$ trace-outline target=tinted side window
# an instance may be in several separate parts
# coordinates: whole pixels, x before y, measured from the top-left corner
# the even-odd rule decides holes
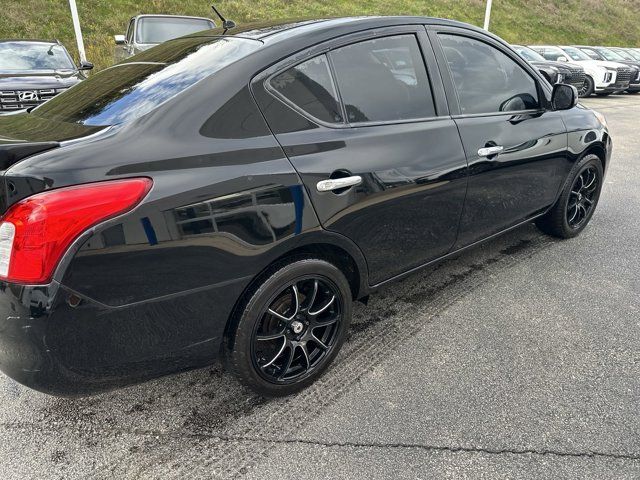
[[[325,55],[321,55],[287,70],[271,79],[270,84],[279,94],[312,116],[322,121],[332,123],[343,123],[343,117],[327,59]]]
[[[349,123],[388,121],[416,119],[436,116],[433,99],[425,65],[416,37],[412,35],[401,35],[371,40],[336,49],[330,53],[335,70],[337,85],[346,108],[347,119]]]
[[[492,46],[477,40],[462,36],[443,34],[440,37],[458,95],[462,114],[474,114],[535,109],[539,107],[536,83],[527,72],[508,56]]]

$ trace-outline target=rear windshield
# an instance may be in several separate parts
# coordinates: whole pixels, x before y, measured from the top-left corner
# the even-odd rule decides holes
[[[218,38],[185,38],[172,41],[138,55],[126,62],[102,71],[35,109],[33,115],[64,122],[95,126],[107,126],[129,122],[146,114],[203,79],[260,48],[261,42],[233,37]]]
[[[143,44],[156,44],[197,32],[214,28],[213,22],[206,19],[170,17],[143,17],[138,20],[136,42]]]

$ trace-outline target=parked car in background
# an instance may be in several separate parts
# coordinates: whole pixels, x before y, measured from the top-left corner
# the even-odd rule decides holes
[[[611,50],[619,54],[624,58],[628,60],[634,60],[640,62],[640,51],[637,51],[632,48],[612,47],[607,47]]]
[[[579,49],[585,53],[591,58],[595,60],[610,61],[628,65],[632,70],[630,84],[626,92],[634,94],[640,92],[640,61],[636,60],[632,58],[628,59],[616,52],[606,47],[590,46],[585,46],[575,45],[574,47]]]
[[[215,28],[215,22],[209,18],[169,15],[155,15],[147,14],[135,16],[131,18],[125,35],[114,35],[116,46],[116,61],[120,61],[166,41],[194,33]]]
[[[568,84],[574,86],[579,91],[583,88],[585,80],[585,69],[579,65],[573,64],[566,62],[556,62],[547,60],[537,52],[528,47],[520,45],[512,45],[515,51],[524,59],[528,61],[541,70],[543,74],[551,84],[560,83]],[[555,80],[546,74],[544,70],[554,69],[557,73]]]
[[[584,68],[586,73],[585,82],[582,88],[578,91],[582,97],[587,97],[594,93],[598,95],[608,95],[612,93],[624,91],[629,88],[632,72],[630,68],[624,65],[618,63],[591,59],[587,54],[576,48],[568,46],[530,45],[529,47],[542,55],[545,59],[553,61],[566,62],[579,65]]]
[[[83,62],[80,66],[76,66],[71,56],[63,45],[57,42],[34,40],[0,40],[0,114],[4,114],[34,107],[43,103],[86,78],[85,72],[92,69],[93,65],[88,62]]]
[[[266,397],[291,394],[315,381],[336,357],[349,332],[353,300],[364,299],[380,287],[532,220],[546,233],[562,238],[576,237],[587,227],[597,206],[611,154],[612,142],[603,115],[579,105],[575,87],[561,84],[552,86],[505,42],[477,27],[449,20],[397,16],[300,21],[292,24],[247,25],[227,32],[209,31],[173,40],[105,70],[30,113],[0,118],[0,158],[6,160],[0,175],[0,370],[32,388],[58,395],[87,394],[211,364],[219,355],[243,383]]]

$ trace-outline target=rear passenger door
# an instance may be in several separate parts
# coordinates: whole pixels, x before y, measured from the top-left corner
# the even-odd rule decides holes
[[[253,90],[270,126],[305,184],[323,227],[351,238],[360,248],[367,258],[371,283],[377,284],[447,253],[455,242],[466,189],[466,160],[456,126],[449,116],[442,83],[435,67],[435,58],[423,26],[382,29],[345,37],[304,52],[277,65],[254,80]],[[326,180],[344,180],[333,190]]]
[[[460,248],[514,226],[543,212],[554,203],[562,181],[567,175],[573,161],[568,151],[566,129],[561,112],[550,111],[546,107],[550,100],[550,88],[545,88],[535,70],[515,53],[499,42],[484,34],[464,29],[445,27],[435,27],[429,31],[445,82],[450,110],[459,130],[469,165],[469,177],[468,190],[456,248]]]

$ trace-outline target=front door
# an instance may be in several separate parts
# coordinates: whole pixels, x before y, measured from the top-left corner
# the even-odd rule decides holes
[[[456,248],[460,248],[499,232],[535,216],[553,204],[563,181],[572,165],[568,154],[566,130],[561,113],[545,110],[547,92],[529,65],[524,65],[517,55],[497,42],[491,43],[490,38],[452,28],[437,28],[430,33],[443,74],[453,116],[458,127],[469,164],[469,177],[468,190]]]
[[[344,235],[358,244],[367,259],[371,284],[377,284],[449,252],[455,241],[465,196],[467,164],[455,122],[449,117],[441,81],[435,67],[435,58],[423,27],[401,27],[354,35],[320,47],[318,55],[308,52],[277,66],[254,81],[254,93],[273,131],[305,184],[323,227]]]

